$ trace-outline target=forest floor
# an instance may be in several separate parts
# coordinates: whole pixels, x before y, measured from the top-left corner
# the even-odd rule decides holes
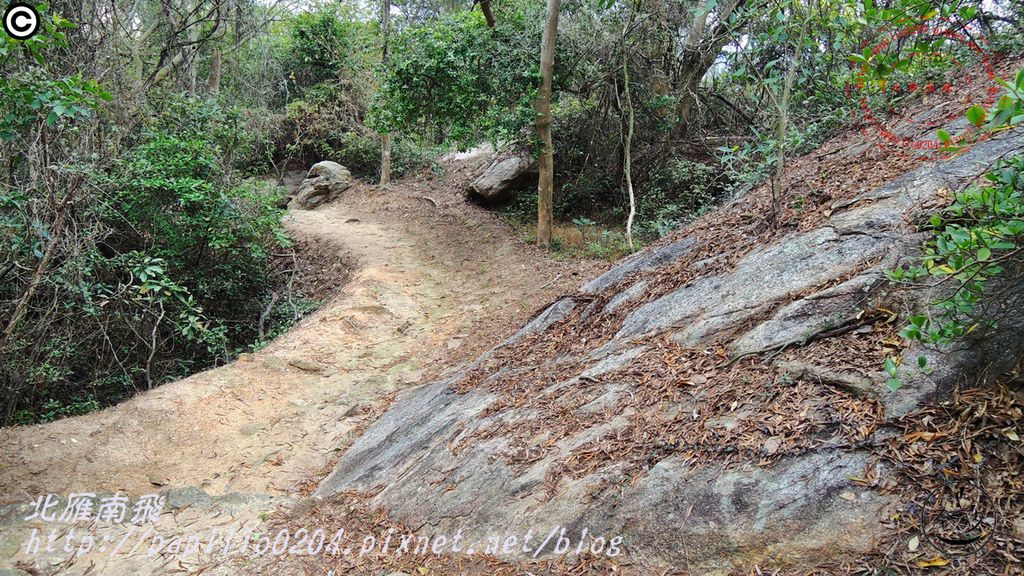
[[[322,262],[312,264],[319,269],[350,269],[350,279],[318,310],[259,352],[242,355],[237,361],[152,390],[100,412],[46,424],[0,430],[0,504],[26,503],[48,493],[64,495],[77,492],[144,494],[195,486],[211,496],[233,493],[287,498],[320,479],[366,424],[387,405],[393,392],[441,375],[503,340],[542,306],[560,294],[572,291],[598,267],[597,262],[556,261],[516,238],[511,228],[486,211],[467,204],[457,190],[438,190],[436,182],[408,180],[383,190],[365,184],[351,188],[337,201],[314,211],[290,211],[284,221],[290,233]],[[0,568],[4,567],[29,529],[10,513],[0,521]]]

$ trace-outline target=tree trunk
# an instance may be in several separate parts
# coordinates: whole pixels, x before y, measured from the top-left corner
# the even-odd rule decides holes
[[[386,186],[390,183],[391,175],[391,160],[392,156],[391,135],[387,133],[381,135],[381,163],[380,186]]]
[[[550,245],[552,237],[553,181],[553,156],[551,100],[555,48],[560,7],[560,0],[547,0],[545,28],[543,32],[540,65],[542,80],[536,103],[535,101],[537,135],[543,144],[543,149],[539,162],[538,199],[538,217],[537,246],[546,247]]]
[[[704,76],[714,63],[724,46],[731,41],[739,28],[738,22],[729,23],[730,16],[744,5],[746,0],[725,0],[721,2],[704,0],[697,8],[687,33],[679,61],[675,84],[678,101],[676,107],[677,123],[673,131],[674,138],[682,138],[693,121],[693,111],[697,103],[698,91]],[[708,23],[713,13],[715,23],[709,30]]]
[[[788,125],[788,116],[791,94],[796,72],[800,63],[809,20],[809,16],[804,19],[794,56],[787,71],[784,82],[783,93],[778,105],[779,117],[777,131],[777,147],[776,170],[771,182],[772,200],[771,212],[769,216],[769,221],[772,227],[777,227],[779,223],[783,191],[782,184],[785,168],[785,141]],[[796,2],[793,2],[794,16],[796,16],[795,12]]]
[[[188,53],[185,63],[186,80],[188,88],[188,92],[191,97],[195,97],[197,86],[197,70],[196,61],[199,54],[199,48],[200,26],[195,25],[190,28],[187,37],[190,45],[182,51]]]
[[[626,226],[626,239],[630,252],[634,251],[634,247],[632,231],[636,212],[636,202],[632,179],[631,147],[635,126],[635,113],[630,91],[629,60],[627,37],[632,17],[623,25],[622,36],[622,62],[623,88],[626,102],[627,124],[623,147],[623,165],[629,203],[629,211]]]
[[[221,79],[222,61],[222,54],[220,49],[216,47],[212,50],[210,69],[210,74],[208,82],[208,88],[210,93],[214,95],[220,94],[219,93]]]
[[[488,28],[493,28],[495,24],[495,20],[493,14],[490,4],[490,0],[480,0],[479,2],[481,9],[486,21]]]
[[[391,159],[392,155],[391,142],[391,136],[389,133],[381,134],[381,159],[380,186],[385,186],[389,185],[391,177]],[[385,69],[388,63],[389,57],[390,16],[391,0],[382,0],[381,9],[381,30],[383,42],[382,51],[382,65]]]

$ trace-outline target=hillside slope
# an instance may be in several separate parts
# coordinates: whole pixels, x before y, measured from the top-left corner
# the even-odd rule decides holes
[[[354,443],[316,493],[320,496],[369,493],[368,507],[388,510],[392,518],[426,533],[522,533],[561,525],[571,532],[622,536],[632,561],[647,566],[707,573],[763,565],[806,566],[871,551],[892,498],[849,478],[884,480],[888,469],[872,458],[870,448],[892,436],[891,419],[949,393],[956,384],[995,375],[1014,366],[1024,341],[1024,317],[1005,318],[1000,335],[977,339],[967,351],[942,355],[900,348],[901,316],[924,295],[896,291],[885,282],[884,271],[913,255],[923,239],[913,227],[1003,156],[1024,151],[1024,135],[1018,132],[980,143],[955,159],[920,163],[857,144],[858,134],[839,137],[802,164],[789,178],[814,188],[798,208],[791,206],[779,231],[763,226],[769,199],[762,189],[707,216],[662,244],[626,260],[557,301],[503,345],[489,351],[464,373],[407,391]],[[891,353],[914,358],[928,354],[934,373],[910,377],[902,391],[883,394],[882,360]]]

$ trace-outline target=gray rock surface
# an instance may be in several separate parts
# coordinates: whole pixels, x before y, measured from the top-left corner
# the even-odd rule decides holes
[[[525,154],[520,154],[494,160],[486,169],[469,184],[468,188],[470,192],[488,201],[498,202],[507,200],[514,189],[521,185],[537,171],[536,161],[530,156]]]
[[[340,194],[353,185],[352,174],[344,166],[332,161],[323,161],[313,165],[292,199],[290,205],[298,209],[311,210],[336,198]]]
[[[879,533],[889,497],[855,487],[847,478],[864,475],[869,455],[856,449],[826,447],[784,457],[768,467],[754,462],[693,467],[670,452],[651,451],[651,469],[632,478],[615,460],[581,477],[560,476],[552,493],[545,483],[564,457],[586,443],[627,431],[634,413],[606,410],[634,394],[633,383],[609,376],[567,417],[608,413],[548,446],[538,458],[516,468],[503,456],[523,448],[508,434],[478,435],[502,424],[524,422],[536,416],[527,402],[505,404],[502,410],[488,410],[499,396],[486,385],[501,372],[464,393],[452,389],[459,376],[407,390],[347,451],[316,494],[323,497],[350,490],[375,492],[372,501],[406,524],[441,533],[461,528],[482,533],[561,527],[623,538],[630,558],[647,566],[678,568],[697,574],[749,571],[754,564],[807,566],[868,550]],[[627,310],[614,336],[557,358],[517,360],[516,370],[583,365],[576,374],[539,383],[541,394],[573,391],[579,384],[630,366],[653,338],[667,336],[685,348],[724,349],[733,357],[800,347],[886,303],[893,293],[882,272],[914,254],[922,240],[908,224],[933,207],[944,189],[959,189],[1001,156],[1024,149],[1024,133],[984,142],[952,161],[924,165],[887,184],[836,204],[818,227],[782,236],[772,244],[757,247],[726,270],[709,272],[640,305],[634,302],[649,290],[648,275],[694,255],[694,239],[688,238],[632,256],[581,287],[580,294],[556,301],[509,342],[578,322],[581,315],[610,315]],[[907,374],[903,391],[885,393],[880,373],[855,373],[807,362],[783,365],[792,376],[834,388],[841,397],[881,398],[889,415],[904,413],[963,379],[995,375],[1017,359],[1006,351],[1024,348],[1024,318],[1007,318],[999,335],[980,337],[965,350],[943,354],[928,352],[932,374]],[[726,432],[750,414],[742,407],[707,425]],[[701,408],[696,401],[671,407],[680,415]],[[782,441],[773,435],[761,450],[774,455]],[[543,444],[545,431],[531,443]],[[916,359],[917,349],[904,354]]]
[[[803,361],[791,360],[777,362],[776,366],[783,372],[794,378],[808,377],[823,384],[837,388],[862,398],[880,396],[882,389],[875,384],[878,380],[883,379],[881,374],[877,374],[875,379],[855,373],[830,369],[830,368]]]
[[[653,269],[676,261],[686,256],[692,250],[694,243],[693,238],[685,238],[656,249],[643,251],[628,257],[606,272],[594,279],[587,282],[581,286],[580,291],[584,293],[599,293],[617,284],[632,274]]]

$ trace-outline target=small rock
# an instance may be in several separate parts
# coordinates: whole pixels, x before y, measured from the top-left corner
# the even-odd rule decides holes
[[[300,359],[295,359],[289,360],[288,364],[305,372],[316,373],[321,373],[326,370],[327,366],[318,362],[306,359]]]
[[[1016,518],[1013,523],[1013,531],[1017,539],[1024,539],[1024,518]]]
[[[787,373],[796,378],[806,377],[832,387],[842,390],[860,398],[878,397],[880,388],[868,378],[854,373],[834,370],[811,363],[798,360],[784,360],[776,362],[776,366],[782,371]]]
[[[202,509],[207,509],[214,503],[209,495],[199,487],[191,486],[172,490],[167,493],[166,510],[176,510],[188,507],[196,507]]]
[[[460,347],[463,341],[457,338],[454,338],[447,341],[447,348],[450,350],[456,349]]]
[[[767,439],[765,443],[763,448],[765,452],[770,455],[777,453],[782,443],[782,438],[778,436],[774,436]]]
[[[274,370],[285,370],[288,366],[288,362],[284,359],[280,357],[276,356],[270,356],[264,358],[263,363],[264,367]]]
[[[848,491],[844,491],[839,495],[842,499],[853,502],[857,499],[856,495],[852,492]]]
[[[245,363],[251,362],[254,360],[254,356],[249,353],[243,353],[238,355],[237,361]]]

